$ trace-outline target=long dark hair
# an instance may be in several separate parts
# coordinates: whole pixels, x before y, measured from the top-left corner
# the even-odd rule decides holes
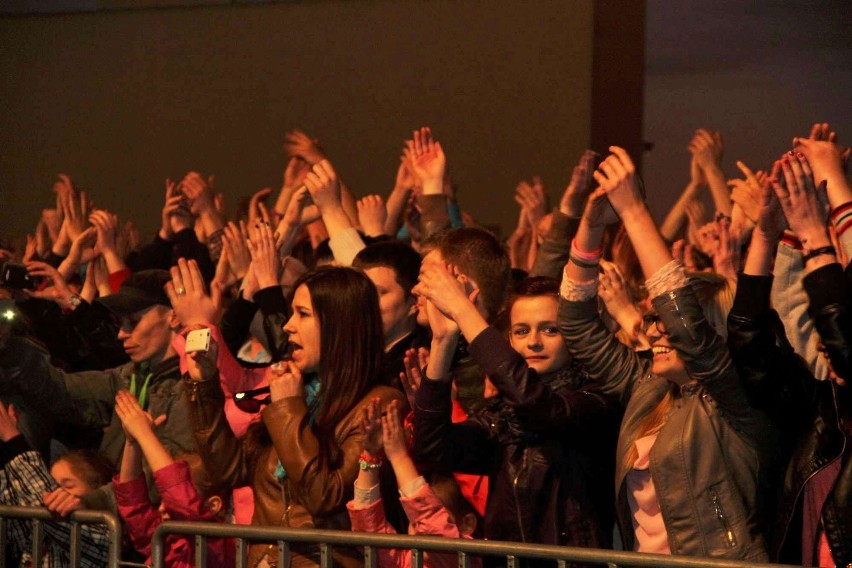
[[[330,453],[320,452],[320,457],[335,461],[333,442],[335,428],[353,408],[376,384],[381,372],[384,343],[377,289],[365,274],[350,268],[326,266],[304,275],[292,285],[294,292],[303,284],[307,287],[320,330],[320,366],[318,374],[320,383],[320,402],[313,415],[313,427],[320,443]]]

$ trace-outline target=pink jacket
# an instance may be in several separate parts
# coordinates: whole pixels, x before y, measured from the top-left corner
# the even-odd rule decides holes
[[[112,481],[120,515],[124,519],[134,548],[150,562],[151,538],[162,521],[161,515],[150,501],[144,476],[122,483],[116,475]],[[213,514],[203,510],[203,503],[191,482],[188,463],[178,461],[154,472],[154,479],[170,519],[178,521],[207,522],[218,522]],[[165,566],[172,568],[192,568],[194,564],[194,541],[185,537],[171,536],[166,538]],[[207,544],[207,566],[227,568],[235,566],[235,549],[233,539],[208,539]]]
[[[449,513],[434,493],[428,484],[424,484],[411,498],[401,497],[400,501],[410,522],[408,532],[413,535],[434,536],[442,536],[450,538],[472,538],[469,536],[460,534],[456,525],[449,520]],[[387,534],[396,534],[395,529],[386,521],[383,503],[380,499],[363,508],[357,508],[354,501],[350,501],[347,505],[353,531]],[[402,549],[378,549],[378,568],[411,568],[411,551]],[[458,568],[458,556],[453,553],[424,552],[424,568]],[[481,557],[471,557],[472,568],[481,568],[482,564]]]

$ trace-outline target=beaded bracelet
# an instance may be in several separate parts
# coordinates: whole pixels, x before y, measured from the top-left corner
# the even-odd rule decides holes
[[[383,462],[382,456],[374,456],[370,454],[365,451],[362,451],[359,457],[359,466],[361,470],[372,470],[380,468],[382,466]]]
[[[811,251],[803,256],[803,260],[806,264],[810,260],[816,257],[823,255],[832,255],[836,256],[836,250],[834,246],[829,245],[815,249]]]

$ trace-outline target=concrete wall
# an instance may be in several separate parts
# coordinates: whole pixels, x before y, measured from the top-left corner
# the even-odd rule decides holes
[[[540,173],[557,200],[577,157],[590,142],[590,111],[592,95],[593,0],[562,0],[437,2],[329,1],[132,10],[0,18],[0,236],[32,231],[40,208],[52,205],[51,183],[58,171],[71,174],[98,203],[152,231],[158,224],[165,177],[179,177],[190,168],[214,174],[232,212],[239,198],[265,186],[278,186],[285,161],[281,149],[284,131],[297,126],[318,137],[356,194],[387,193],[392,186],[402,140],[420,125],[431,125],[444,144],[460,189],[460,200],[481,222],[499,224],[509,231],[517,218],[511,192],[519,179]]]

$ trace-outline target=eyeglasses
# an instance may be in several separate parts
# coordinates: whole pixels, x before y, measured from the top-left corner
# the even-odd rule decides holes
[[[271,400],[270,389],[269,385],[261,388],[235,393],[233,397],[236,406],[241,410],[248,413],[256,413],[260,411],[264,405],[270,404]],[[267,393],[268,396],[260,399],[254,397]]]
[[[643,318],[643,329],[646,334],[648,334],[652,326],[656,326],[657,332],[662,336],[667,336],[668,334],[664,324],[657,313],[648,313]]]

